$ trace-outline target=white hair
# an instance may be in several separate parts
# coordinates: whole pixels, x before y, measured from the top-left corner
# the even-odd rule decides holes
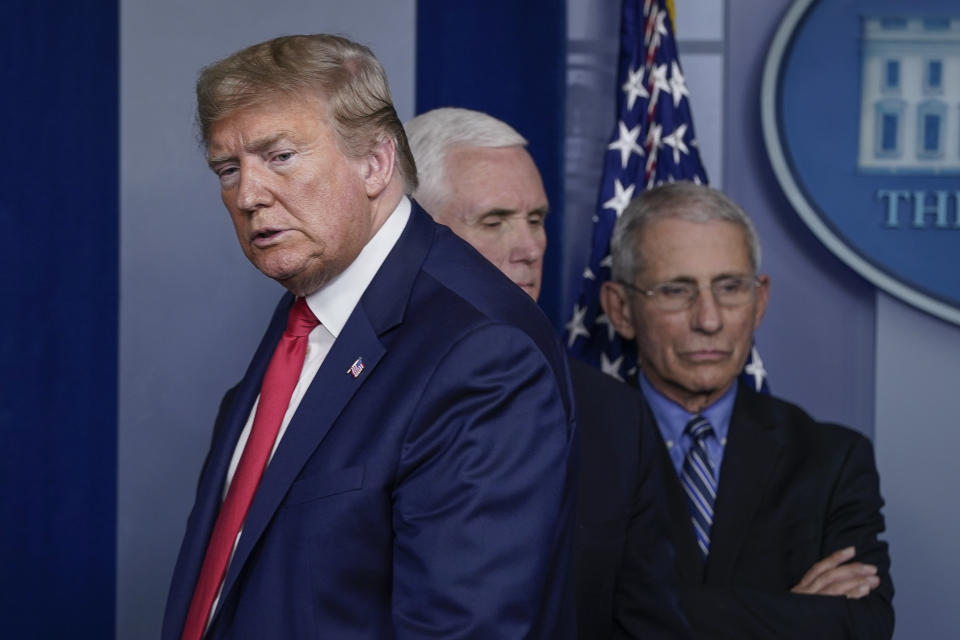
[[[446,156],[453,147],[462,146],[494,148],[527,145],[527,140],[506,123],[482,112],[467,109],[446,107],[434,109],[412,119],[404,125],[417,168],[419,186],[411,195],[428,210],[431,204],[445,202],[450,190],[446,177]]]
[[[716,221],[726,221],[739,226],[743,232],[751,267],[755,273],[759,270],[761,259],[761,248],[758,234],[750,218],[740,206],[720,191],[707,186],[686,181],[659,185],[643,192],[628,205],[615,224],[610,246],[612,278],[617,281],[631,283],[642,273],[646,266],[643,255],[639,253],[643,235],[651,222],[660,219],[671,218],[700,223]]]

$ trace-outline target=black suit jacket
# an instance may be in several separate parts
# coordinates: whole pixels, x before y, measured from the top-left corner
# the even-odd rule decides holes
[[[739,386],[721,468],[709,558],[704,566],[693,532],[685,494],[661,440],[661,452],[683,607],[699,638],[824,640],[853,638],[875,640],[892,637],[894,620],[888,546],[877,537],[884,529],[879,482],[871,444],[863,435],[841,426],[817,422],[795,405]],[[876,565],[882,584],[866,597],[855,601],[840,597],[801,595],[788,592],[814,563],[833,552],[851,545],[857,548],[856,561]]]
[[[673,551],[668,535],[662,470],[654,424],[644,420],[645,402],[640,392],[572,358],[570,364],[575,399],[579,445],[579,473],[575,565],[578,637],[584,640],[599,640],[613,637],[654,638],[691,638],[691,632],[680,607]],[[634,548],[630,554],[626,548],[628,538]]]

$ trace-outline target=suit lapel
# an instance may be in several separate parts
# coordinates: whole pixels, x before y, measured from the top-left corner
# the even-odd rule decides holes
[[[345,407],[372,374],[387,350],[380,337],[401,323],[414,282],[431,243],[434,225],[424,212],[414,209],[405,230],[370,284],[325,358],[265,471],[244,523],[243,530],[228,569],[217,611],[229,597],[245,563],[303,467],[319,446]],[[358,356],[363,358],[365,368],[356,378],[347,371]]]
[[[164,639],[170,632],[179,637],[182,629],[214,524],[220,509],[227,470],[239,437],[260,389],[262,379],[276,345],[284,329],[292,297],[288,294],[281,299],[265,334],[244,376],[215,428],[211,445],[199,483],[196,503],[191,513],[172,581],[164,629]]]
[[[643,426],[650,428],[656,433],[660,459],[660,464],[664,479],[663,485],[666,493],[666,505],[669,517],[673,543],[675,548],[677,569],[681,583],[690,583],[699,584],[703,578],[703,561],[693,528],[687,500],[661,432],[649,407],[644,412],[644,419],[648,424]]]
[[[243,530],[225,576],[221,603],[227,599],[246,561],[306,462],[316,451],[345,406],[372,373],[386,351],[359,305],[324,360],[288,427],[258,486],[243,526]],[[355,379],[347,370],[358,356],[362,357],[365,365],[361,374]]]
[[[706,573],[706,581],[713,583],[727,583],[732,575],[745,534],[755,517],[771,474],[778,462],[783,444],[772,420],[761,412],[755,401],[755,393],[740,385],[735,403],[723,459],[714,518],[711,533],[711,546]]]

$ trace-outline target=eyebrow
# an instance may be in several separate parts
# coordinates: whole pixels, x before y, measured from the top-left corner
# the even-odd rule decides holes
[[[750,277],[748,273],[734,272],[723,272],[710,278],[710,284],[729,278],[746,278]],[[670,282],[699,284],[698,283],[697,279],[691,276],[684,275],[680,275],[675,277],[666,279],[662,282]]]
[[[289,140],[295,144],[295,134],[291,131],[281,131],[253,140],[243,146],[243,152],[253,154],[258,155],[277,144],[280,140]],[[226,153],[215,154],[208,157],[207,164],[212,168],[218,165],[237,160],[236,155]]]
[[[479,220],[490,217],[498,217],[500,218],[507,217],[516,213],[514,210],[499,208],[495,208],[483,212],[478,215],[476,219]]]
[[[524,213],[516,210],[499,208],[488,210],[478,215],[476,219],[480,220],[487,217],[508,217],[515,214],[521,213],[526,216],[533,215],[539,215],[545,218],[549,211],[548,207],[541,207]]]

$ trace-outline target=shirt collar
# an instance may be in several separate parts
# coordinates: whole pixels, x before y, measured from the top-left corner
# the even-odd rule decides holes
[[[377,232],[367,243],[355,259],[344,271],[327,283],[322,288],[306,297],[306,302],[313,313],[326,329],[336,338],[342,330],[353,310],[373,278],[400,237],[409,219],[411,211],[410,202],[405,195]]]
[[[738,384],[737,379],[731,386],[719,399],[698,414],[693,414],[663,395],[655,389],[641,371],[638,376],[639,385],[653,413],[659,428],[665,439],[673,442],[679,442],[686,426],[690,419],[696,415],[701,415],[709,421],[719,441],[725,443],[729,431],[729,427]]]

